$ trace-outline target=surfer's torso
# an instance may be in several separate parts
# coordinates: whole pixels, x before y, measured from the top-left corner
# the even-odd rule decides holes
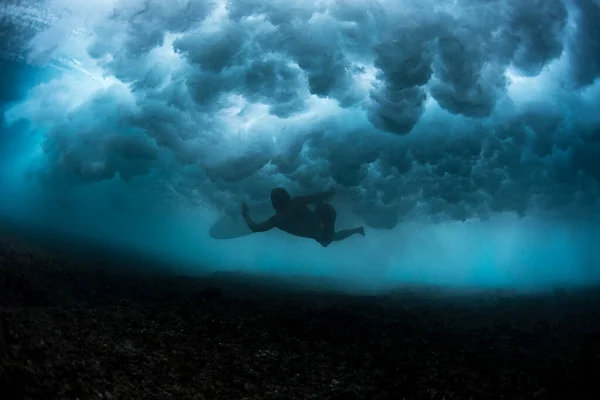
[[[305,205],[292,202],[292,204],[286,211],[276,213],[275,218],[275,226],[279,229],[288,233],[301,237],[318,239],[322,234],[324,223],[320,215]]]

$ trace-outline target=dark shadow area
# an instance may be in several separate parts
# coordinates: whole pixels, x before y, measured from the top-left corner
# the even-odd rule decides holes
[[[119,246],[109,242],[96,239],[92,240],[79,235],[70,234],[47,228],[31,225],[21,222],[15,222],[3,217],[0,221],[0,237],[8,239],[14,243],[26,243],[38,251],[42,250],[55,256],[81,263],[83,265],[101,266],[105,269],[125,273],[130,270],[135,274],[171,274],[175,271],[187,270],[184,266],[177,262],[167,263],[162,260],[158,261],[142,251],[137,251],[130,246]]]

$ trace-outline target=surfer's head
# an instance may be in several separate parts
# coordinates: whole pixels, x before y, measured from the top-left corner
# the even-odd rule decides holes
[[[291,196],[285,189],[281,187],[277,187],[272,190],[270,196],[271,202],[274,208],[278,212],[285,211],[289,206],[291,200]]]

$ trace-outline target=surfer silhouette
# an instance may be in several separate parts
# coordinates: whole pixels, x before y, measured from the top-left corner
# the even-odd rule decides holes
[[[273,216],[262,222],[254,222],[249,215],[249,208],[246,203],[242,203],[242,215],[246,223],[252,232],[264,232],[276,228],[295,236],[313,239],[326,248],[330,243],[343,240],[355,234],[365,235],[364,227],[335,231],[335,223],[337,214],[334,208],[324,201],[335,195],[335,190],[331,189],[327,191],[305,196],[291,196],[282,186],[272,190],[270,194],[271,203],[276,212]],[[307,206],[314,204],[314,211]]]

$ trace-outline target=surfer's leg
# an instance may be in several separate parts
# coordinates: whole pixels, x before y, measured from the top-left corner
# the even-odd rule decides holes
[[[364,228],[363,226],[351,229],[342,230],[335,232],[334,236],[332,241],[340,241],[345,239],[355,234],[359,234],[363,236],[365,235]]]
[[[322,226],[321,237],[317,240],[323,247],[327,247],[333,240],[335,233],[335,223],[337,215],[335,210],[330,204],[326,203],[319,203],[315,206],[315,210],[321,218],[322,222]]]
[[[321,217],[324,223],[323,236],[318,242],[324,247],[327,247],[331,242],[343,240],[355,234],[365,235],[364,229],[362,226],[357,228],[335,231],[335,225],[337,213],[331,205],[327,203],[321,203],[316,206],[316,211]]]

